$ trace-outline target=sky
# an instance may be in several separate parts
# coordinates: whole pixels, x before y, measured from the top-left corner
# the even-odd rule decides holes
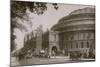
[[[45,11],[43,15],[37,15],[28,11],[27,12],[29,15],[32,25],[32,27],[30,27],[30,25],[23,23],[24,26],[25,25],[27,27],[28,31],[27,33],[31,31],[36,29],[36,28],[40,26],[38,25],[42,25],[43,27],[43,31],[46,31],[48,28],[50,30],[53,25],[57,24],[59,20],[63,17],[68,15],[70,13],[75,10],[80,9],[87,7],[94,7],[92,6],[91,6],[87,5],[89,6],[85,5],[80,5],[66,4],[58,4],[59,7],[58,10],[55,10],[53,6],[49,3],[47,5],[47,11]],[[17,38],[16,37],[15,43],[17,44],[17,48],[19,49],[23,47],[24,43],[23,44],[24,37],[26,32],[22,32],[18,29],[16,27],[14,34],[15,34]],[[17,20],[21,22],[18,23],[22,23],[20,20]]]
[[[86,7],[90,7],[89,6],[77,5],[70,5],[62,4],[58,4],[59,7],[58,10],[55,10],[51,4],[47,4],[48,7],[47,12],[46,10],[44,14],[39,16],[35,15],[33,14],[35,13],[31,13],[30,16],[33,18],[31,19],[32,21],[33,26],[32,24],[33,28],[34,29],[35,29],[40,25],[44,26],[43,27],[43,30],[46,31],[48,27],[49,30],[54,24],[58,23],[58,22],[62,17],[66,16],[74,10],[81,9]]]

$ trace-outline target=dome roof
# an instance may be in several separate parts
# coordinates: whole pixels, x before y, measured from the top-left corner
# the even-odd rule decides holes
[[[95,13],[95,8],[86,7],[86,8],[75,10],[68,15],[71,15],[77,14],[90,13]]]
[[[63,20],[68,19],[66,20],[72,19],[72,17],[76,18],[74,17],[85,15],[83,16],[88,15],[86,16],[93,15],[94,17],[95,12],[95,8],[85,7],[87,8],[78,9],[73,11],[68,15],[64,17],[61,18],[58,22],[58,23],[62,23]]]
[[[93,8],[87,7],[85,8],[84,8],[72,11],[70,14],[66,16],[61,18],[56,25],[55,25],[51,28],[55,30],[63,27],[65,27],[63,25],[69,24],[69,22],[82,20],[89,19],[91,20],[92,18],[94,21],[95,15],[95,8],[91,7]],[[68,22],[68,23],[67,24],[67,22]]]

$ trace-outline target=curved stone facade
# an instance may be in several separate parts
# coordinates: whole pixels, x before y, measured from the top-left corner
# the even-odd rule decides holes
[[[60,32],[59,33],[59,44],[60,50],[64,50],[66,51],[66,55],[69,55],[67,54],[73,51],[79,51],[79,52],[84,54],[85,53],[87,55],[89,55],[89,53],[91,50],[94,54],[95,52],[95,9],[93,8],[84,8],[82,9],[76,10],[72,12],[67,16],[64,17],[60,19],[58,23],[52,27],[52,30]]]

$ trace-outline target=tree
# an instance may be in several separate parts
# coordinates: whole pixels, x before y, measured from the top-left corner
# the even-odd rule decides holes
[[[47,9],[47,3],[35,2],[30,2],[16,1],[11,1],[11,48],[12,50],[10,51],[13,51],[15,47],[15,45],[14,41],[16,37],[13,33],[14,32],[14,28],[19,28],[22,32],[23,30],[27,31],[26,27],[24,25],[17,23],[16,17],[17,18],[21,19],[24,24],[24,20],[27,21],[27,23],[31,25],[32,24],[28,22],[30,22],[29,19],[29,17],[27,13],[26,14],[27,9],[31,12],[38,15],[42,15]],[[58,7],[56,3],[51,4],[55,7],[53,8],[57,10],[58,8]]]

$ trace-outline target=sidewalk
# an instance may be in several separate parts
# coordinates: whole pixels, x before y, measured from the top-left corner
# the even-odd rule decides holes
[[[15,57],[11,57],[11,65],[19,65],[19,63],[16,59]]]
[[[69,59],[69,56],[50,56],[50,58],[59,58],[57,59],[61,58],[65,59],[63,58],[68,59]]]
[[[94,61],[96,59],[92,59],[86,58],[88,59],[83,58],[79,60],[87,60]]]
[[[68,60],[73,60],[69,58],[71,57],[67,56],[50,56],[51,59],[61,59]],[[94,61],[96,59],[84,58],[82,58],[78,60],[82,61]]]

